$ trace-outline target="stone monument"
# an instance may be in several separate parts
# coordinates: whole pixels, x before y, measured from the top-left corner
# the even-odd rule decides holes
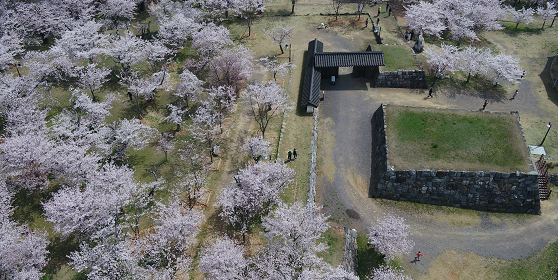
[[[420,52],[422,51],[424,46],[423,47],[424,41],[422,34],[421,33],[418,37],[418,38],[415,43],[414,47],[415,51]]]

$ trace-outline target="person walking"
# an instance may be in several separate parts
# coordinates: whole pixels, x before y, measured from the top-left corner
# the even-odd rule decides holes
[[[508,99],[510,100],[514,100],[518,93],[518,90],[516,90],[513,95],[512,98]]]
[[[297,155],[298,155],[296,148],[294,148],[293,153],[294,160],[295,159],[297,159]]]
[[[368,17],[365,22],[365,27],[369,26],[368,25]]]
[[[288,161],[290,162],[292,159],[292,153],[293,155],[292,151],[288,151]]]
[[[381,12],[381,7],[378,8],[378,12],[377,16],[379,17],[379,16]]]
[[[482,110],[486,110],[485,109],[488,103],[488,101],[489,100],[485,99],[482,109]]]
[[[420,257],[424,255],[419,251],[417,254],[416,258],[415,259],[416,261],[420,261]]]
[[[379,25],[380,18],[378,16],[377,20],[376,25]]]
[[[390,6],[388,9],[388,16],[391,16],[392,10]]]
[[[429,90],[428,98],[432,98],[433,96],[432,97],[433,89],[431,86]]]

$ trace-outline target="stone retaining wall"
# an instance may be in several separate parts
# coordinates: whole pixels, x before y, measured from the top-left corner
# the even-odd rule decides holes
[[[312,138],[310,148],[310,160],[309,177],[308,184],[307,203],[316,203],[316,177],[317,147],[318,127],[319,109],[315,107],[313,118],[313,125]]]
[[[371,197],[410,201],[428,204],[450,206],[484,211],[517,213],[540,214],[540,201],[537,182],[538,176],[536,171],[525,173],[521,172],[503,173],[498,172],[438,170],[395,170],[389,163],[389,155],[386,143],[387,143],[385,116],[385,105],[381,105],[373,115],[372,124],[372,166],[372,174],[370,192]]]
[[[357,276],[358,264],[358,259],[357,252],[358,248],[357,241],[357,231],[354,229],[349,230],[347,227],[344,227],[344,235],[345,243],[343,251],[343,259],[341,265],[345,270]]]
[[[426,81],[425,72],[422,70],[400,70],[398,71],[384,72],[380,72],[375,83],[375,87],[405,88],[427,88],[428,86]]]

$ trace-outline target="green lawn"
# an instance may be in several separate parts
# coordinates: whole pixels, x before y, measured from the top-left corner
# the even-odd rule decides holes
[[[385,64],[384,70],[388,71],[407,70],[419,70],[417,62],[411,51],[410,47],[406,45],[373,45],[373,51],[383,51],[385,59]]]
[[[474,170],[508,172],[519,171],[530,172],[528,152],[516,115],[508,114],[475,112],[456,110],[442,110],[431,108],[424,108],[397,106],[388,105],[386,115],[388,146],[390,164],[401,170],[411,169]]]

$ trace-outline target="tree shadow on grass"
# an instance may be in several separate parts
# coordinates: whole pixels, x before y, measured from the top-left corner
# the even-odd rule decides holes
[[[49,240],[50,242],[47,248],[48,252],[48,262],[44,270],[48,273],[56,273],[60,268],[63,264],[67,264],[71,260],[67,257],[72,252],[77,251],[79,247],[79,242],[77,238],[73,235],[64,239],[59,235]]]
[[[543,70],[539,75],[539,76],[545,87],[546,93],[547,91],[548,99],[551,101],[556,105],[558,105],[558,91],[556,87],[552,87],[554,86],[554,82],[552,78],[550,73],[553,60],[556,58],[554,57],[547,57],[547,62]]]
[[[360,279],[364,279],[371,274],[372,269],[380,266],[385,264],[384,256],[378,253],[373,249],[373,245],[368,245],[368,238],[366,234],[358,232],[357,239],[358,249],[357,247],[358,264],[357,273]]]
[[[526,33],[530,33],[527,35],[539,35],[541,34],[543,30],[539,27],[535,27],[530,25],[525,25],[524,23],[520,23],[518,27],[516,29],[515,27],[516,23],[512,22],[507,22],[509,23],[504,23],[502,24],[504,28],[503,30],[505,34],[510,36],[512,37],[516,37],[526,35]]]
[[[490,80],[485,77],[479,75],[478,77],[472,76],[468,84],[465,79],[461,79],[453,77],[436,81],[434,89],[438,94],[443,94],[450,98],[455,98],[459,96],[469,96],[488,100],[491,102],[503,102],[507,100],[506,94],[508,93],[505,87],[501,85],[494,86]]]

